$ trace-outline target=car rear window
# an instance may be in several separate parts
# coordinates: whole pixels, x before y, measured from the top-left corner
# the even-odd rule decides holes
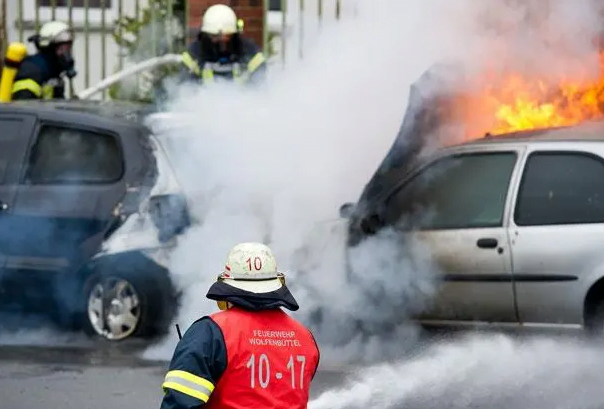
[[[99,184],[113,183],[121,179],[124,171],[123,157],[122,152],[118,139],[113,135],[87,130],[51,125],[44,125],[40,131],[36,143],[31,152],[26,179],[29,184]]]
[[[588,223],[604,223],[604,161],[599,157],[590,153],[578,152],[550,152],[534,152],[528,158],[521,181],[514,217],[515,223],[520,226],[554,225]]]

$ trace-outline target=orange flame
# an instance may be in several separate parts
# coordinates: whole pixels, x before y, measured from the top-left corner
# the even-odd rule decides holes
[[[471,98],[469,116],[468,131],[472,131],[472,137],[480,136],[486,132],[493,135],[523,130],[572,125],[588,120],[604,118],[604,64],[602,64],[602,74],[598,80],[586,81],[582,78],[564,79],[553,85],[541,80],[534,81],[519,75],[509,75],[497,83],[484,89],[477,98]],[[486,124],[484,119],[477,125],[476,117],[486,115]],[[604,61],[604,54],[600,60]]]

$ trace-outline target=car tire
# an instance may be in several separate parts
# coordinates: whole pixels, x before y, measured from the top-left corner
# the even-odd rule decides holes
[[[151,337],[164,333],[172,319],[176,309],[175,291],[167,271],[140,252],[132,252],[102,258],[95,262],[83,284],[83,328],[88,335],[103,338],[108,341],[115,342],[135,337]]]

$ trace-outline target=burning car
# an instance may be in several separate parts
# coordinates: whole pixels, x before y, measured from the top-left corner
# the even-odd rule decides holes
[[[601,244],[604,239],[604,77],[590,82],[560,81],[556,86],[509,75],[474,94],[465,95],[443,92],[422,92],[422,80],[411,88],[409,107],[398,136],[382,163],[365,187],[357,203],[342,205],[340,215],[348,219],[348,244],[349,248],[389,227],[405,237],[417,239],[426,244],[441,271],[438,290],[429,307],[414,316],[425,325],[473,325],[485,323],[501,326],[528,326],[581,327],[599,334],[604,333],[604,262]]]
[[[177,236],[190,225],[187,203],[163,145],[141,121],[151,112],[144,106],[128,104],[75,101],[63,102],[31,102],[0,105],[0,122],[2,130],[0,141],[0,265],[0,302],[5,307],[50,310],[60,324],[86,329],[90,333],[112,341],[123,340],[135,335],[151,335],[165,331],[177,308],[178,294],[170,278],[167,263],[169,251]]]

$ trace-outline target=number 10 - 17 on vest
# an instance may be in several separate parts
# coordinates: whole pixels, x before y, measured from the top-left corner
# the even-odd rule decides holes
[[[261,354],[258,359],[258,368],[256,368],[256,357],[253,353],[245,366],[251,370],[250,387],[255,389],[256,383],[256,374],[260,388],[266,388],[270,381],[271,376],[270,363],[266,354]],[[298,376],[299,388],[302,389],[304,382],[304,370],[306,361],[306,357],[302,355],[297,355],[294,362],[294,356],[291,354],[286,367],[290,374],[291,384],[292,389],[296,389],[296,377],[295,362],[300,363],[299,378]],[[279,371],[275,375],[275,379],[280,380],[284,376]]]

